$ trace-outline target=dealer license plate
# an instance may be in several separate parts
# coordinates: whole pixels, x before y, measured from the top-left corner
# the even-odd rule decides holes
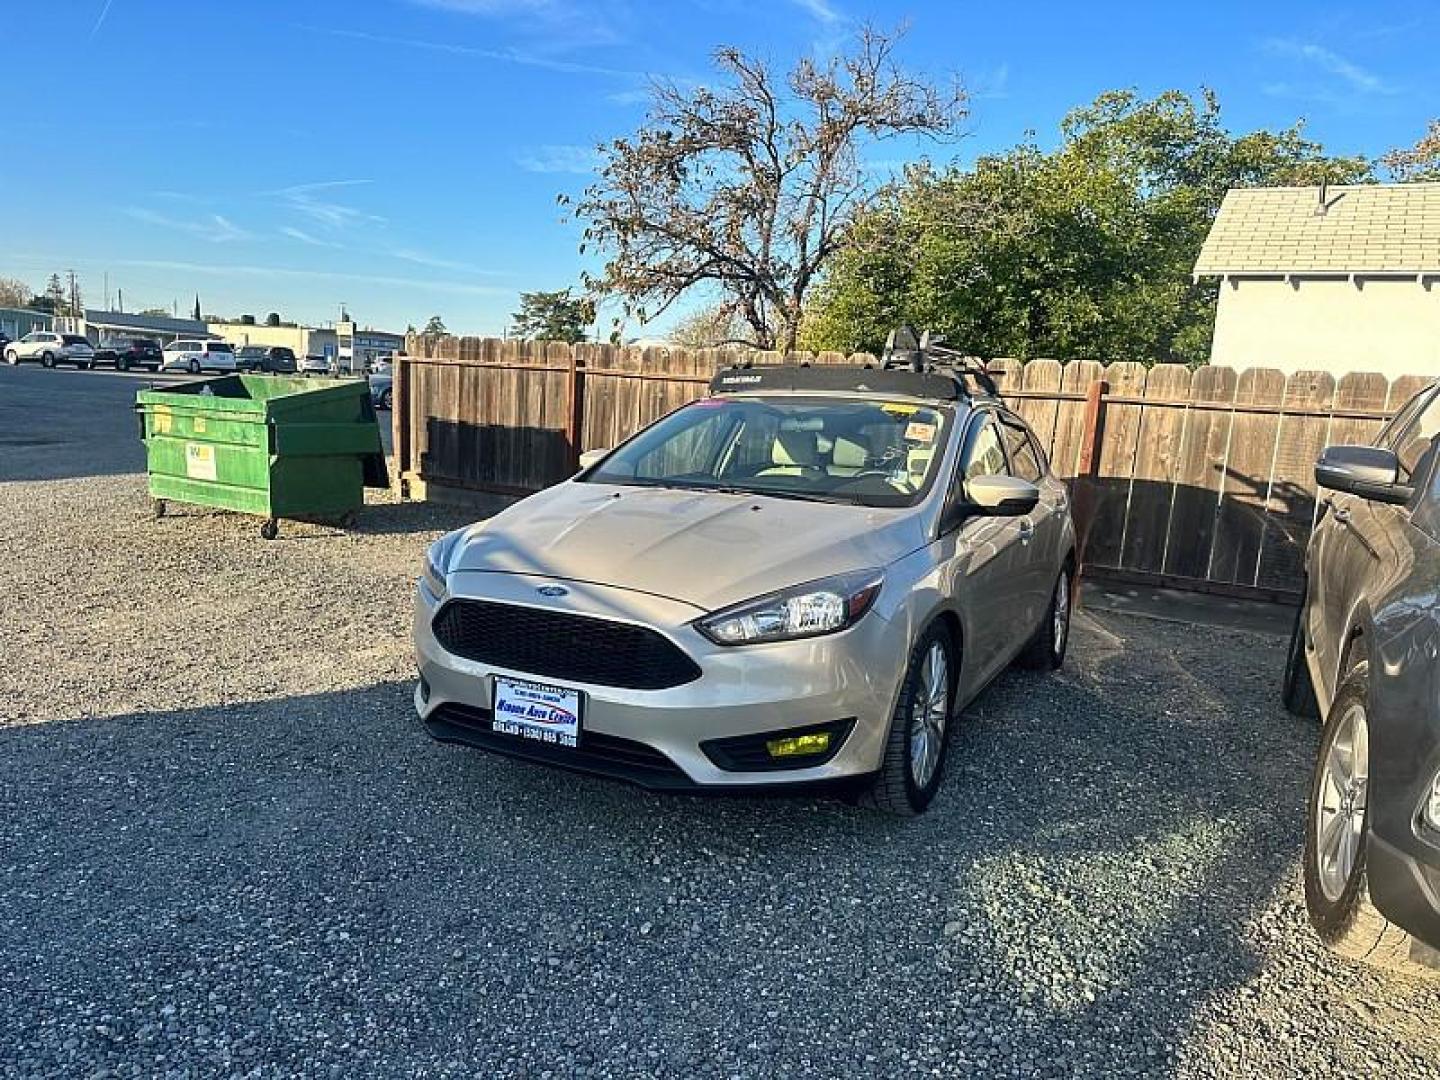
[[[580,730],[581,691],[495,676],[494,683],[492,727],[495,732],[532,739],[548,744],[571,748],[577,748]]]

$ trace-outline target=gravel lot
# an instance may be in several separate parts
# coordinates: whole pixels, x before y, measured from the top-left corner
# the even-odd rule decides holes
[[[1098,612],[1078,619],[1071,662],[1061,677],[1008,674],[972,709],[952,751],[950,781],[927,817],[902,823],[827,801],[667,798],[429,743],[410,713],[409,591],[425,542],[461,519],[433,508],[377,503],[351,533],[296,525],[267,545],[249,519],[197,511],[155,522],[125,446],[91,435],[86,453],[71,444],[44,481],[0,440],[0,631],[0,1076],[751,1076],[940,1075],[1417,1076],[1438,1074],[1440,990],[1352,968],[1322,952],[1306,926],[1297,865],[1303,794],[1317,732],[1274,704],[1281,641]],[[13,441],[47,423],[45,411],[15,404],[56,372],[0,372],[0,429]],[[123,395],[93,372],[96,420],[59,441],[105,431]],[[128,413],[113,438],[134,437]]]

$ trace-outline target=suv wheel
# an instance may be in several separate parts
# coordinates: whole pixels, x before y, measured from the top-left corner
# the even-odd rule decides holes
[[[1309,800],[1303,864],[1305,898],[1310,919],[1323,942],[1336,953],[1384,968],[1432,978],[1440,977],[1440,971],[1411,959],[1411,935],[1382,916],[1370,899],[1366,866],[1370,796],[1368,701],[1368,662],[1362,661],[1354,667],[1335,697],[1324,729]]]
[[[53,354],[49,352],[42,353],[41,361],[43,366],[47,368],[55,368],[55,359]]]
[[[1303,622],[1305,608],[1303,600],[1301,606],[1297,611],[1288,647],[1281,696],[1284,707],[1294,716],[1313,719],[1319,717],[1319,707],[1308,665],[1306,661]]]
[[[130,364],[128,360],[124,359],[117,359],[115,363],[116,369],[121,372],[128,372],[130,368]]]
[[[5,358],[7,363],[12,366],[17,366],[21,360],[18,353],[15,349],[10,349],[5,352]]]
[[[1068,559],[1056,580],[1044,618],[1030,641],[1018,657],[1021,666],[1037,670],[1056,670],[1063,665],[1068,645],[1071,613],[1073,605],[1073,565]]]
[[[188,369],[191,374],[201,374],[201,366],[198,360],[195,359],[191,359],[188,364]]]
[[[959,653],[950,631],[939,622],[931,624],[912,650],[888,736],[881,768],[859,800],[866,806],[909,817],[924,812],[938,790],[943,777],[950,723],[958,683]]]

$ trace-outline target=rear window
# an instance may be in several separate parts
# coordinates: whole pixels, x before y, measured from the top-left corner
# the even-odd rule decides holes
[[[62,343],[65,345],[89,345],[90,343],[86,337],[78,335],[62,335]]]

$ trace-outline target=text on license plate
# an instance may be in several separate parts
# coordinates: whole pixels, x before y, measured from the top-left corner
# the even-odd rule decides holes
[[[505,678],[497,676],[494,681],[493,731],[528,738],[555,745],[573,748],[577,746],[580,727],[581,693],[576,690]]]

